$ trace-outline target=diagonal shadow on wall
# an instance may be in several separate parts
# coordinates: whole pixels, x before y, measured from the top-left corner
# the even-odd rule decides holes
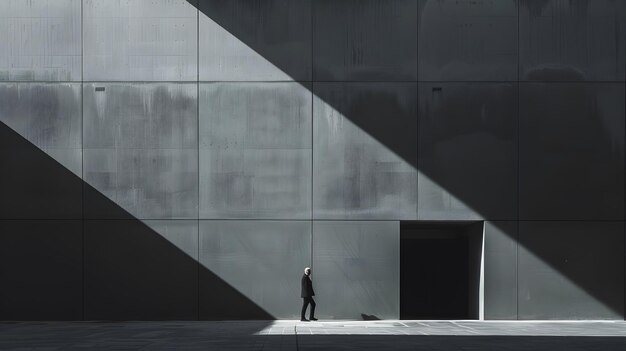
[[[3,287],[0,291],[0,320],[215,320],[246,319],[273,320],[272,316],[192,257],[193,253],[184,252],[140,220],[131,215],[6,125],[0,122],[0,158],[2,165],[0,176],[0,208],[2,212],[0,223],[0,278]],[[96,220],[82,219],[82,198],[88,198],[93,205],[116,215],[117,220]]]
[[[194,319],[199,315],[201,319],[272,318],[268,314],[209,271],[199,268],[197,262],[68,171],[8,128],[2,124],[2,175],[2,196],[0,200],[4,218],[11,218],[13,227],[7,226],[1,231],[5,234],[24,224],[20,219],[79,221],[82,228],[46,225],[32,229],[35,236],[49,228],[60,233],[71,228],[73,238],[57,247],[60,253],[69,247],[74,254],[85,249],[85,319],[118,319],[119,313],[130,316],[148,315],[150,319]],[[462,164],[471,158],[466,156],[430,163],[417,163],[417,119],[390,120],[380,124],[379,116],[389,117],[407,109],[399,104],[395,95],[382,92],[363,94],[355,103],[345,104],[342,98],[334,99],[316,82],[313,92],[356,125],[476,212],[488,218],[516,219],[516,217],[492,217],[493,203],[487,205],[480,186],[468,186],[464,171],[473,164]],[[299,61],[308,59],[309,53],[284,51],[279,44],[287,36],[302,36],[302,40],[309,40],[310,30],[294,34],[284,30],[284,22],[294,18],[279,10],[286,2],[236,1],[202,1],[199,7],[203,15],[209,17],[290,76],[303,77]],[[14,247],[26,244],[10,235],[3,235],[2,256],[2,276],[14,284],[32,284],[31,296],[10,288],[3,291],[6,311],[22,308],[32,311],[32,319],[46,319],[44,310],[36,308],[39,302],[75,301],[80,298],[74,293],[60,299],[64,292],[59,280],[59,266],[55,266],[55,257],[45,250],[55,246],[29,248],[34,256],[41,255],[47,264],[37,264]],[[606,288],[590,278],[595,272],[570,266],[559,257],[541,250],[542,242],[521,243],[566,277],[619,314],[623,314],[623,298],[606,294]],[[585,126],[585,118],[576,112],[580,109],[574,104],[567,108],[573,115],[580,116],[586,136],[594,136],[585,140],[602,151],[614,148],[607,132],[592,123]],[[82,197],[92,199],[99,206],[119,213],[119,221],[84,221],[84,247],[83,236]],[[72,271],[68,281],[82,288],[82,274]],[[192,302],[198,300],[197,288],[209,287],[210,294],[201,297],[195,311]],[[70,267],[75,260],[82,262],[82,255],[72,260],[61,260],[60,267]],[[459,162],[453,175],[441,171],[455,162]],[[492,109],[498,110],[503,103],[495,96]],[[68,319],[76,319],[82,308],[76,307]],[[438,87],[433,85],[426,93],[436,95]],[[480,110],[462,112],[481,116]],[[199,276],[194,289],[193,274]],[[171,302],[184,304],[175,309]],[[458,134],[473,133],[471,128]],[[350,83],[325,83],[349,86]],[[516,233],[508,232],[512,238],[517,239]],[[365,74],[369,77],[381,77],[376,74]],[[264,7],[270,3],[276,3],[275,7]],[[475,133],[480,134],[484,130],[476,129]],[[590,160],[577,160],[583,164]],[[43,285],[47,293],[41,293]],[[359,59],[358,51],[353,58]]]
[[[485,218],[504,221],[518,219],[517,195],[518,181],[518,83],[502,83],[492,91],[468,88],[470,84],[477,88],[481,83],[445,83],[421,84],[419,94],[419,114],[430,114],[434,119],[420,119],[420,161],[418,165],[418,118],[395,94],[376,89],[357,94],[353,101],[346,101],[349,94],[335,94],[327,86],[334,86],[347,91],[360,85],[385,85],[384,80],[401,81],[409,87],[418,83],[407,83],[406,76],[379,74],[376,69],[385,69],[384,63],[369,73],[359,72],[355,80],[375,81],[370,83],[316,82],[317,77],[328,77],[327,67],[310,61],[330,53],[313,53],[286,50],[280,43],[297,41],[310,43],[313,51],[324,38],[316,37],[315,28],[329,26],[316,10],[316,4],[308,1],[202,0],[197,3],[188,1],[199,9],[201,17],[206,16],[295,80],[313,80],[312,93],[412,166],[442,189],[464,203],[468,209]],[[546,103],[566,107],[562,110],[550,111],[552,120],[547,123],[558,123],[563,114],[568,114],[571,122],[579,125],[582,132],[578,147],[582,150],[595,150],[568,164],[561,164],[550,170],[551,176],[567,183],[571,171],[582,164],[592,165],[598,163],[598,154],[613,155],[600,158],[600,162],[615,162],[615,144],[612,140],[610,123],[604,126],[587,118],[586,113],[593,111],[593,90],[583,86],[574,89],[575,102],[571,99],[572,95],[550,95],[539,89],[530,93],[540,95],[530,107],[540,110]],[[617,282],[617,291],[607,292],[607,287],[597,280],[595,268],[570,265],[561,255],[552,255],[541,240],[518,240],[517,229],[513,233],[506,224],[499,229],[536,256],[618,315],[624,315],[623,282]],[[595,194],[592,186],[588,192],[573,194],[577,201],[603,201],[603,194]],[[359,65],[364,53],[356,51],[354,56],[345,58],[348,64]],[[622,247],[624,239],[622,233],[610,245]],[[388,28],[396,18],[377,17],[378,21],[388,21]],[[438,99],[440,94],[444,90],[452,91],[445,100]],[[367,50],[375,50],[380,43],[366,43],[362,46],[369,46]],[[623,272],[623,262],[619,259],[615,262],[617,271]],[[403,60],[390,52],[389,62]],[[302,68],[308,64],[311,68],[310,74],[303,74]],[[332,34],[341,37],[350,34],[340,30]],[[303,14],[310,14],[316,23],[312,25]],[[574,179],[568,186],[575,188],[579,183]],[[340,75],[342,81],[350,81],[350,76]],[[618,159],[623,158],[623,150],[617,150]],[[611,196],[621,199],[624,195],[619,192]],[[407,115],[408,110],[410,118],[396,118],[402,114]],[[447,121],[436,118],[453,116]],[[366,41],[367,38],[356,37],[352,39]],[[200,38],[209,34],[200,32]],[[617,161],[618,167],[624,161]]]

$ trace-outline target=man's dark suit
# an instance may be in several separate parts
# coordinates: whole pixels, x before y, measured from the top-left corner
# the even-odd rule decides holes
[[[310,314],[310,319],[314,319],[314,313],[316,304],[312,297],[316,295],[315,294],[312,285],[311,279],[305,273],[301,280],[301,296],[303,299],[303,304],[301,312],[301,320],[305,320],[305,313],[307,308],[309,304],[311,305]]]

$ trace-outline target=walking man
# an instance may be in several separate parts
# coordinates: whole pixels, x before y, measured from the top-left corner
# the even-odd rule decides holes
[[[306,267],[303,274],[301,281],[301,296],[303,299],[303,304],[301,312],[301,321],[307,322],[310,321],[317,321],[314,315],[316,304],[312,297],[315,295],[312,285],[311,274],[311,269],[308,267]],[[311,305],[310,314],[309,320],[308,321],[305,317],[306,310],[309,304]]]

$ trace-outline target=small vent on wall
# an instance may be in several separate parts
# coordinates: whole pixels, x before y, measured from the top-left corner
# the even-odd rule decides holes
[[[95,87],[95,91],[97,92],[101,92],[105,91],[105,87]]]

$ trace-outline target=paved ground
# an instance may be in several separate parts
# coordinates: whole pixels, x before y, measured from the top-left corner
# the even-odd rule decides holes
[[[234,322],[72,322],[0,322],[0,350],[77,350],[81,349],[110,350],[386,350],[601,350],[626,350],[626,322],[500,322],[454,321],[337,321],[303,323],[298,321]]]

